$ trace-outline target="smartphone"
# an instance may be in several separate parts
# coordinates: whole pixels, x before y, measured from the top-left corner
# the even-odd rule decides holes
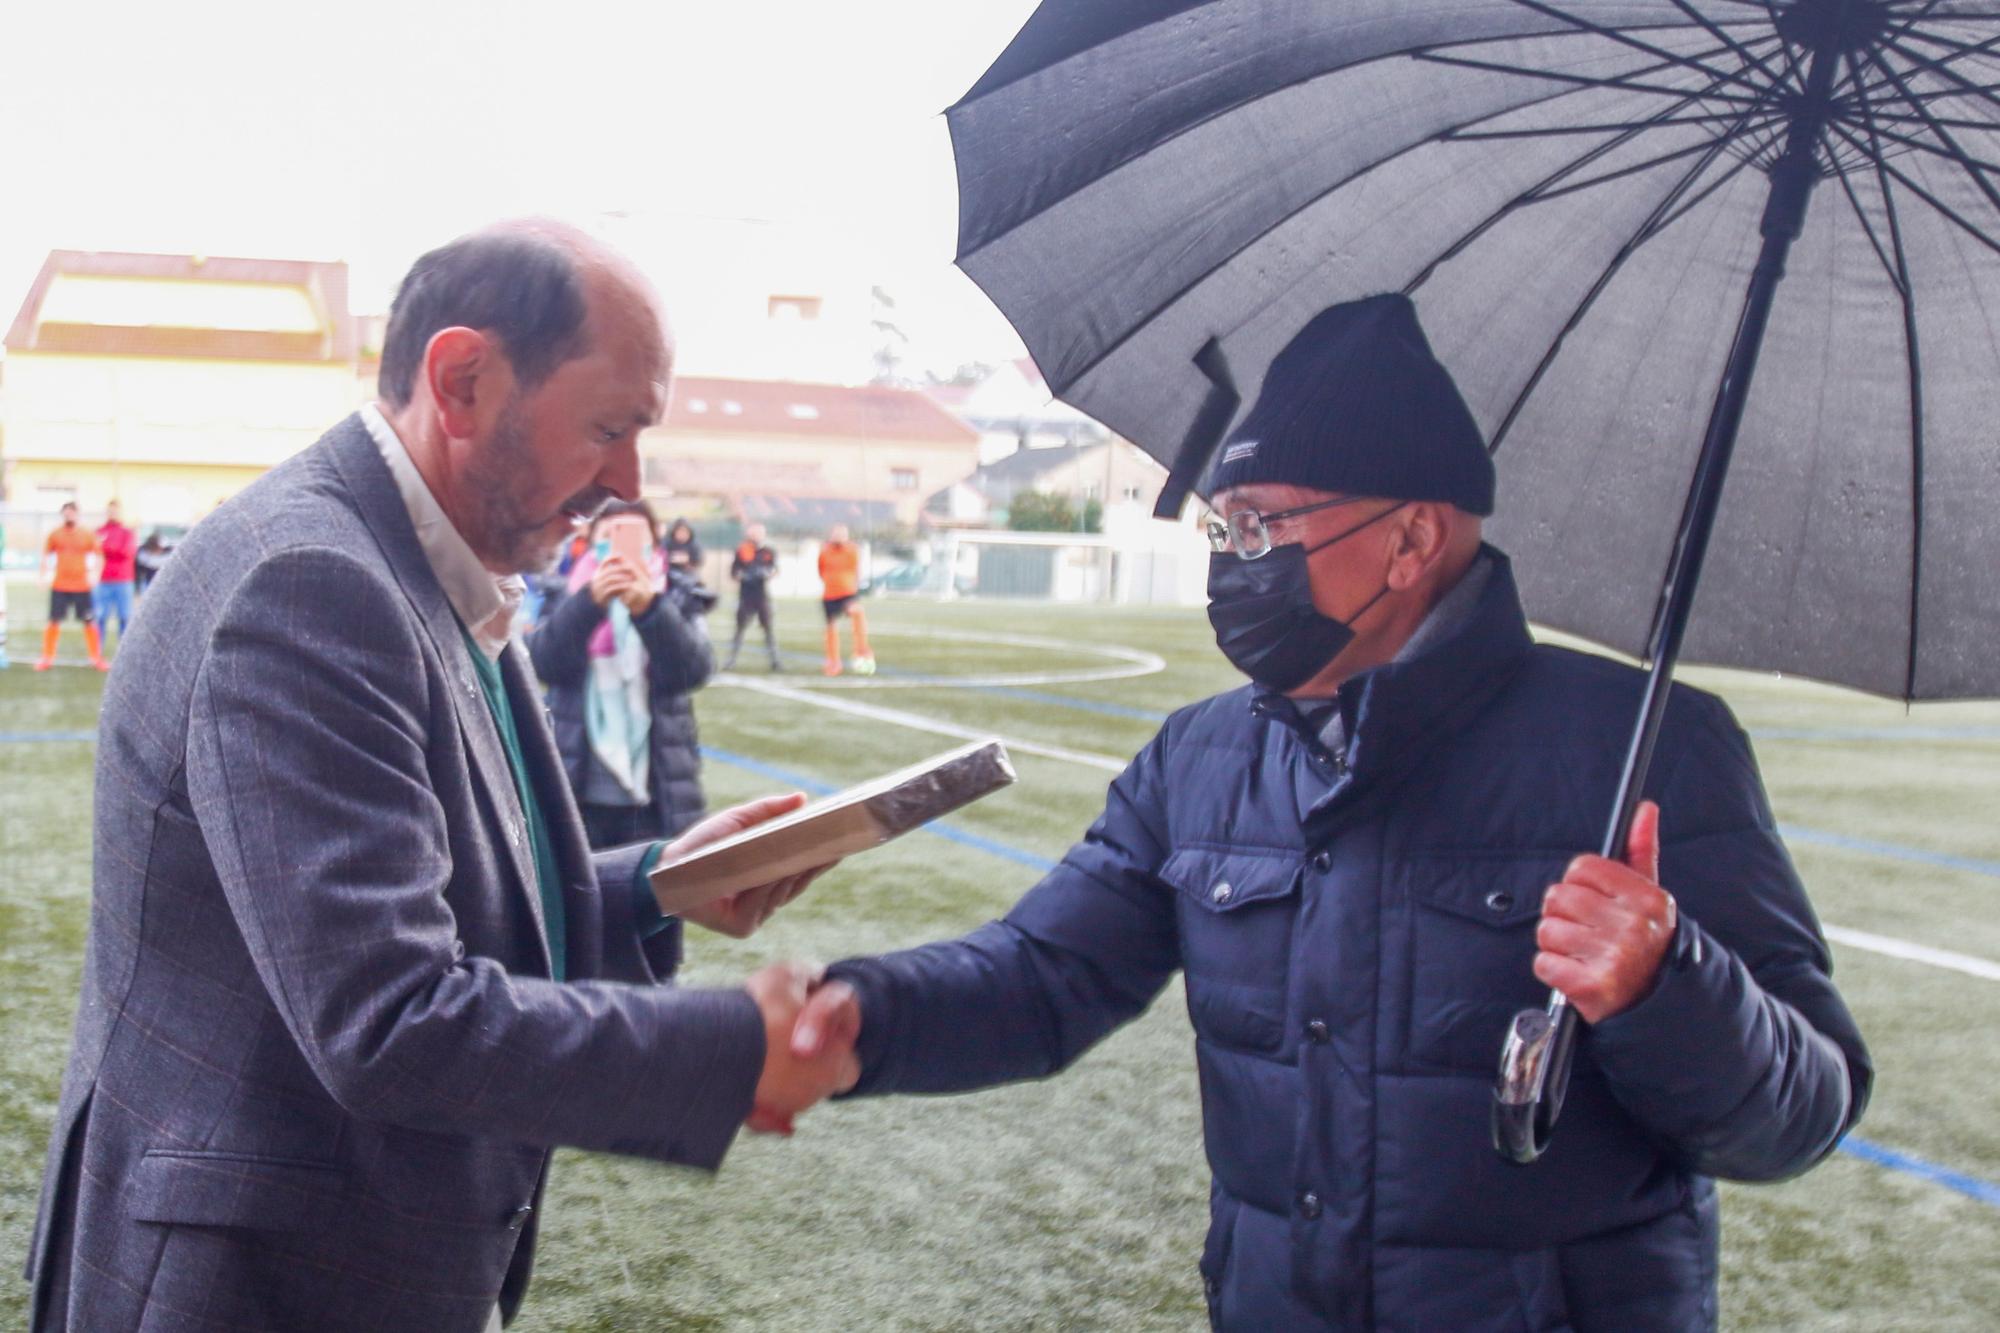
[[[643,521],[622,521],[610,525],[609,535],[612,555],[626,558],[643,570],[648,566],[647,556],[650,545],[650,530]]]

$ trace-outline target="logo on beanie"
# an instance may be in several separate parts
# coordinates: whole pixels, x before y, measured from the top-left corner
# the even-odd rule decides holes
[[[1239,441],[1228,446],[1225,451],[1222,460],[1224,464],[1231,464],[1253,456],[1258,448],[1259,441],[1251,439]]]

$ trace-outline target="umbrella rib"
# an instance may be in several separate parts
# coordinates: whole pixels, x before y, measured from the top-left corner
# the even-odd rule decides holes
[[[1902,305],[1905,336],[1910,416],[1911,478],[1911,566],[1904,699],[1915,698],[1921,607],[1924,512],[1923,474],[1925,445],[1919,331],[1916,323],[1914,286],[1909,273],[1907,253],[1893,191],[1883,169],[1884,161],[1872,117],[1866,127],[1875,147],[1874,162],[1896,263],[1895,275]]]
[[[1633,175],[1642,173],[1663,164],[1730,143],[1747,132],[1742,125],[1737,131],[1697,142],[1645,160],[1556,188],[1541,191],[1523,202],[1538,203],[1574,194]],[[1766,123],[1784,113],[1773,111],[1764,116]],[[1747,122],[1748,116],[1737,119]]]
[[[1526,403],[1559,354],[1564,343],[1630,257],[1657,233],[1656,227],[1679,199],[1721,153],[1727,141],[1720,139],[1708,144],[1709,151],[1689,172],[1677,179],[1639,227],[1611,258],[1551,341],[1493,433],[1488,445],[1488,453],[1497,453]]]
[[[1962,95],[1975,86],[1947,67],[1956,61],[1975,58],[2000,60],[2000,53],[1994,49],[2000,42],[2000,34],[1971,48],[1959,43],[1949,43],[1958,50],[1952,55],[1935,56],[1910,49],[1899,36],[1886,38],[1881,45],[1895,50],[1912,64],[1905,76],[1925,75],[1944,77],[1948,75],[1963,86],[1961,92],[1925,94],[1920,100],[1938,100],[1945,97]],[[1858,97],[1864,99],[1888,86],[1888,79],[1863,84],[1857,73],[1854,92]],[[1945,40],[1917,32],[1916,39],[1945,45]],[[1991,90],[1981,86],[1982,92]]]
[[[1870,135],[1877,135],[1914,150],[1931,154],[1959,165],[1969,170],[1975,169],[1985,172],[2000,172],[2000,165],[1982,158],[1974,157],[1949,140],[1943,146],[1912,134],[1888,128],[1875,123],[1880,118],[1874,112],[1868,112]],[[1904,117],[1907,122],[1927,125],[1935,135],[1942,134],[1938,127],[1943,123],[1929,117]],[[1987,128],[2000,129],[2000,124]]]
[[[1555,126],[1544,128],[1513,130],[1446,131],[1435,137],[1440,141],[1466,142],[1522,139],[1544,139],[1567,135],[1626,132],[1671,126],[1691,126],[1738,120],[1743,114],[1740,110],[1688,117],[1648,118],[1644,120]]]
[[[1663,233],[1682,217],[1692,211],[1713,194],[1755,163],[1755,157],[1740,157],[1738,161],[1725,172],[1691,196],[1665,216],[1646,234],[1649,240]]]
[[[2000,212],[2000,193],[1983,173],[1997,168],[1966,155],[1948,130],[1938,125],[1920,104],[1914,104],[1920,117],[1924,118],[1933,135],[1948,150],[1940,155],[1952,157],[1996,210]],[[1892,80],[1907,99],[1909,95],[1908,85],[1877,52],[1869,51],[1868,58]],[[1939,76],[1949,78],[1958,77],[1950,71],[1938,70]],[[1935,152],[1934,148],[1913,142],[1912,147],[1923,147]]]
[[[1051,390],[1060,395],[1105,361],[1151,323],[1160,312],[1172,306],[1214,271],[1286,222],[1358,178],[1438,141],[1442,135],[1502,116],[1540,106],[1573,94],[1577,89],[1568,88],[1467,120],[1428,138],[1408,143],[1362,166],[1304,200],[1241,243],[1209,271],[1191,280],[1155,304],[1152,310],[1088,357],[1078,368],[1064,376],[1061,386],[1051,382]],[[1583,165],[1630,137],[1621,135],[1610,143],[1596,147],[1578,158],[1554,178]],[[1669,90],[1679,100],[1661,114],[1666,115],[1711,94],[1704,90]],[[1521,74],[1519,68],[1495,66],[1500,73]],[[985,243],[989,245],[1000,238],[996,237]]]
[[[1494,210],[1436,254],[1402,289],[1405,295],[1414,294],[1433,274],[1435,270],[1520,207],[1532,201],[1538,193],[1559,182],[1585,166],[1629,142],[1643,131],[1642,127],[1624,132],[1569,161]],[[1701,98],[1702,92],[1697,90],[1685,93],[1677,104],[1659,111],[1655,119],[1664,119]]]
[[[1901,283],[1901,278],[1895,265],[1868,216],[1854,188],[1847,168],[1836,162],[1834,173],[1879,262],[1892,282]]]
[[[1718,40],[1724,43],[1748,65],[1755,65],[1768,81],[1770,86],[1778,86],[1782,80],[1761,58],[1739,43],[1719,25],[1696,9],[1688,0],[1669,0],[1675,7]]]
[[[2000,255],[2000,243],[1900,170],[1885,161],[1878,161],[1878,169],[1891,175],[1911,192],[1988,249]],[[1857,139],[1846,127],[1836,122],[1829,122],[1829,128],[1842,137],[1858,153],[1864,156],[1873,156],[1870,146]]]
[[[1656,59],[1683,66],[1709,77],[1738,84],[1761,100],[1768,90],[1742,77],[1740,71],[1733,74],[1712,67],[1692,58],[1682,56],[1633,36],[1628,32],[1598,24],[1537,0],[1512,0],[1516,5],[1650,55]]]
[[[1440,54],[1434,51],[1416,51],[1409,56],[1413,60],[1475,70],[1548,80],[1573,85],[1569,91],[1585,88],[1608,88],[1646,93],[1667,97],[1684,97],[1688,89],[1664,85],[1634,82],[1629,74],[1615,77],[1581,75],[1564,71],[1532,69],[1460,56]],[[1763,99],[1732,93],[1709,91],[1704,98],[1747,106],[1760,105]],[[1673,62],[1663,62],[1630,72],[1634,74],[1651,74],[1667,67]],[[1718,84],[1726,80],[1716,79],[1714,83]]]

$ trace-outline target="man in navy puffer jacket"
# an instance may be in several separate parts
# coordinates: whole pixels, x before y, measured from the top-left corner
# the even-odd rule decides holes
[[[1213,472],[1211,613],[1220,646],[1254,683],[1178,711],[1114,782],[1097,823],[1008,916],[957,941],[836,965],[794,1034],[802,1051],[859,1004],[863,1093],[960,1091],[1054,1073],[1150,1003],[1177,969],[1184,973],[1201,1077],[1213,1217],[1200,1265],[1215,1326],[1243,1330],[1690,1330],[1716,1327],[1717,1202],[1713,1179],[1778,1180],[1819,1162],[1861,1115],[1873,1074],[1812,910],[1778,835],[1745,736],[1719,699],[1675,686],[1626,862],[1576,854],[1600,841],[1643,683],[1640,672],[1607,659],[1532,643],[1506,557],[1479,539],[1495,483],[1477,428],[1401,297],[1378,297],[1325,311],[1281,354]],[[1532,1169],[1504,1165],[1488,1142],[1491,1081],[1511,1014],[1541,1001],[1547,984],[1565,990],[1586,1022],[1560,1132]]]

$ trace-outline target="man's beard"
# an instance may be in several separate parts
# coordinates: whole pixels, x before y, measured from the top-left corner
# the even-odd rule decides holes
[[[466,534],[482,561],[499,573],[535,574],[552,566],[566,534],[548,535],[547,531],[562,514],[530,512],[531,496],[541,493],[539,462],[517,399],[507,403],[483,449],[468,460],[464,481],[475,532]],[[594,485],[565,501],[562,513],[592,514],[613,496],[610,492]]]

